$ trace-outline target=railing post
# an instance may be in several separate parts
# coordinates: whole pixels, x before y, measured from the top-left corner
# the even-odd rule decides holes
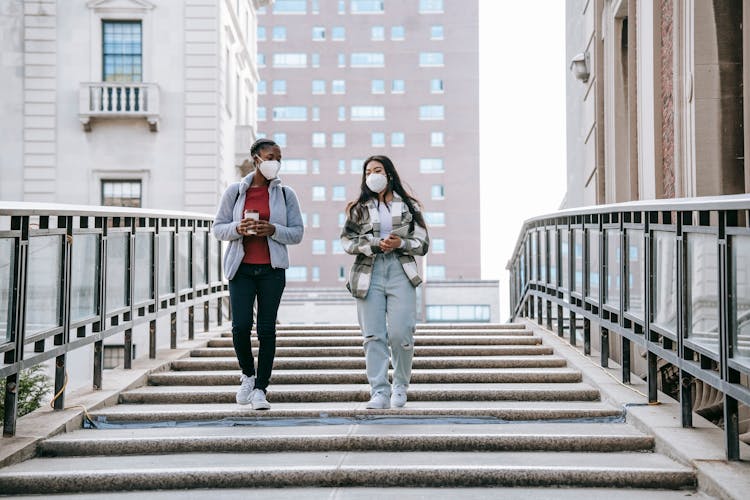
[[[156,338],[156,320],[151,320],[149,323],[149,359],[156,359],[156,343],[157,345]]]
[[[124,358],[123,369],[132,369],[132,357],[133,359],[132,350],[133,346],[132,335],[132,329],[127,329],[124,333]]]
[[[543,325],[543,307],[542,298],[538,296],[537,301],[537,321],[539,325]]]
[[[546,326],[547,330],[552,331],[552,301],[547,299],[546,304]]]
[[[73,217],[63,217],[66,230],[65,239],[63,243],[63,263],[62,275],[63,279],[62,286],[61,302],[62,308],[62,322],[63,330],[61,334],[55,336],[55,345],[67,345],[70,337],[70,301],[71,293],[73,226]],[[53,395],[54,399],[53,408],[56,410],[62,410],[65,406],[65,395],[64,391],[66,383],[66,352],[56,357],[55,364],[54,392]]]
[[[217,323],[218,327],[223,325],[223,320],[222,315],[223,317],[222,304],[223,300],[221,297],[217,299]]]
[[[653,237],[651,233],[650,222],[651,212],[644,212],[644,241],[645,263],[646,276],[645,287],[645,328],[647,355],[647,378],[648,400],[651,404],[658,401],[657,379],[657,359],[656,355],[652,353],[650,345],[655,338],[651,331],[651,323],[654,306],[653,302],[654,296],[653,287],[656,270],[653,255]]]
[[[557,307],[557,332],[559,337],[563,337],[564,335],[564,319],[563,308],[560,304]]]
[[[173,311],[170,315],[170,349],[177,349],[177,313]]]
[[[631,341],[623,335],[621,339],[622,361],[621,365],[622,369],[622,379],[623,383],[629,384],[631,381],[630,372],[631,374]]]
[[[577,324],[576,313],[571,308],[569,311],[569,341],[572,346],[577,346]]]
[[[194,306],[190,305],[188,308],[188,340],[194,340],[195,318],[194,310]]]
[[[208,299],[203,302],[203,308],[204,328],[204,332],[208,332],[209,330],[209,303]]]
[[[600,330],[600,341],[601,345],[600,354],[600,365],[606,369],[609,365],[609,330],[603,326]]]
[[[3,436],[8,437],[14,436],[16,432],[16,425],[18,406],[17,389],[18,391],[18,372],[5,377],[4,392],[4,415]]]
[[[590,355],[591,353],[590,325],[590,321],[588,318],[584,318],[584,326],[583,330],[584,336],[584,355]]]
[[[97,223],[101,228],[102,231],[100,239],[99,288],[99,301],[98,308],[99,320],[91,327],[94,333],[104,332],[106,329],[106,294],[107,250],[108,229],[107,216],[97,217]],[[94,344],[93,361],[93,377],[92,386],[94,390],[101,390],[103,381],[103,341],[100,337]]]
[[[692,359],[694,353],[685,347],[684,342],[688,332],[688,321],[689,313],[688,309],[687,290],[690,285],[687,275],[686,248],[687,246],[683,232],[683,212],[677,212],[675,221],[676,232],[675,243],[676,247],[677,271],[676,283],[677,291],[677,308],[676,331],[678,356],[681,362],[685,359]],[[682,427],[692,427],[692,409],[693,405],[691,388],[693,381],[693,376],[678,366],[681,391],[680,398],[682,421]],[[654,395],[650,402],[657,400],[656,383],[654,381]]]
[[[103,340],[99,340],[94,343],[93,362],[93,390],[101,390],[103,381]]]

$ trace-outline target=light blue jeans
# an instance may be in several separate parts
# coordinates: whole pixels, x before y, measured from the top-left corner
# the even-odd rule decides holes
[[[391,387],[388,379],[389,359],[389,346],[392,357],[394,385],[408,385],[410,381],[414,348],[414,333],[416,325],[416,290],[407,277],[395,253],[377,254],[374,261],[370,286],[366,298],[357,300],[358,319],[364,340],[364,348],[366,360],[366,371],[372,394],[380,392],[390,397]]]

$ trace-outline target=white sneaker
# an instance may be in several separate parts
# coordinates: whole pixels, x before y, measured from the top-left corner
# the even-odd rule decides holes
[[[392,390],[392,394],[390,399],[390,403],[392,407],[400,408],[405,406],[407,399],[407,385],[394,385]]]
[[[368,409],[390,409],[390,402],[388,397],[384,393],[380,392],[376,392],[376,393],[372,395],[370,400],[365,407]]]
[[[241,385],[236,395],[236,403],[243,405],[251,403],[251,396],[254,389],[255,376],[247,376],[243,373],[240,379]]]
[[[252,408],[255,410],[267,410],[271,408],[269,402],[267,401],[265,392],[261,389],[255,389],[252,393],[251,398]]]

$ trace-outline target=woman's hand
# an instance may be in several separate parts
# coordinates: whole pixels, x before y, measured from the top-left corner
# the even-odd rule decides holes
[[[402,242],[401,237],[391,234],[386,238],[381,240],[379,244],[381,250],[385,253],[392,251],[400,247]]]
[[[267,237],[272,235],[277,231],[274,225],[265,220],[251,220],[249,227],[250,229],[255,231],[257,233],[254,235],[261,237]]]

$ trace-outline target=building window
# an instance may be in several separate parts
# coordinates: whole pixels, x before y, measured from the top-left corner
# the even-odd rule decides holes
[[[303,212],[302,211],[301,215],[303,223],[303,227],[308,227],[307,217],[307,213]]]
[[[375,79],[377,80],[372,80],[371,85],[371,92],[374,94],[383,94],[385,91],[385,81],[381,79]]]
[[[312,109],[312,121],[319,121],[320,119],[320,108],[317,106],[313,106]]]
[[[256,113],[257,117],[257,121],[265,121],[267,116],[266,109],[265,107],[258,107]]]
[[[401,41],[405,39],[405,30],[403,26],[392,26],[391,29],[391,40],[394,41]]]
[[[287,134],[285,133],[274,133],[273,135],[273,139],[278,145],[278,146],[282,148],[287,147]]]
[[[444,142],[444,133],[442,132],[432,132],[430,136],[431,140],[430,143],[432,147],[442,147],[445,145]]]
[[[307,67],[307,54],[303,53],[280,53],[278,54],[274,54],[273,59],[273,66],[277,68],[303,68]]]
[[[142,207],[142,185],[141,180],[101,180],[101,205],[108,206],[114,206],[136,208]]]
[[[267,39],[267,34],[266,27],[264,26],[258,26],[257,31],[257,41],[266,41]]]
[[[431,240],[430,245],[430,252],[434,254],[445,254],[445,239],[441,238],[436,238]]]
[[[274,26],[272,32],[272,37],[273,41],[286,41],[287,35],[286,27],[282,26]]]
[[[320,172],[320,162],[318,159],[315,159],[311,160],[311,168],[312,174],[319,174]]]
[[[280,173],[285,174],[307,174],[307,159],[284,159],[281,163]]]
[[[424,212],[424,218],[426,223],[431,226],[445,226],[445,212]]]
[[[384,147],[385,145],[385,133],[381,132],[372,132],[371,135],[371,146],[374,147]]]
[[[444,29],[443,25],[432,25],[430,32],[432,41],[433,40],[443,40],[444,38]]]
[[[281,106],[273,108],[273,121],[303,121],[307,120],[307,108],[303,106]]]
[[[313,132],[312,135],[312,147],[317,148],[321,148],[326,146],[326,134],[322,132]]]
[[[312,191],[312,200],[315,201],[325,201],[326,197],[326,190],[325,186],[313,186]]]
[[[439,67],[444,65],[444,56],[442,52],[423,52],[419,54],[419,63],[420,67]]]
[[[405,133],[401,132],[395,132],[391,133],[391,146],[394,147],[403,147],[405,144]]]
[[[320,54],[318,53],[312,53],[311,56],[311,67],[316,68],[320,67]]]
[[[433,93],[443,93],[444,91],[444,87],[443,80],[441,79],[432,79],[430,82],[430,92]]]
[[[346,220],[346,215],[344,212],[340,212],[338,215],[338,227],[344,227]]]
[[[366,53],[351,53],[351,67],[384,67],[385,63],[385,58],[383,53],[371,52]]]
[[[346,13],[345,0],[339,0],[338,3],[338,8],[337,10],[338,14],[344,14]]]
[[[313,27],[312,30],[312,40],[315,41],[324,41],[326,37],[325,28],[323,27]]]
[[[385,108],[382,106],[352,106],[350,114],[351,120],[369,121],[379,121],[385,119]]]
[[[346,191],[345,186],[341,185],[337,185],[332,187],[332,200],[335,201],[344,201],[346,198]]]
[[[436,13],[443,13],[444,9],[443,0],[419,0],[419,14]]]
[[[419,120],[443,120],[445,115],[444,114],[444,105],[424,105],[419,107]]]
[[[303,282],[307,280],[307,270],[306,266],[290,266],[286,271],[286,282]]]
[[[401,79],[397,79],[392,81],[392,84],[391,93],[396,94],[400,94],[405,92],[405,81]]]
[[[102,41],[103,45],[102,50],[103,57],[102,66],[103,73],[102,77],[104,82],[142,82],[142,29],[140,21],[103,21],[102,26]]]
[[[382,26],[373,26],[371,29],[371,41],[383,41],[385,38],[385,28]]]
[[[272,80],[272,90],[273,94],[278,95],[283,95],[287,93],[287,85],[286,80]]]
[[[341,159],[339,160],[338,161],[338,166],[337,170],[339,174],[343,174],[346,173],[346,160]]]
[[[346,146],[346,134],[343,132],[333,132],[332,135],[332,139],[331,143],[332,147],[337,148],[342,148]]]
[[[346,119],[346,106],[339,106],[338,109],[338,120],[341,121],[345,121]]]
[[[443,159],[439,158],[423,158],[419,160],[420,170],[421,173],[440,173],[444,172],[444,164]]]
[[[273,14],[306,14],[307,12],[306,8],[307,0],[276,0],[273,5]]]
[[[319,266],[312,266],[311,269],[311,280],[314,281],[319,281],[320,279],[320,270]]]
[[[431,186],[431,199],[436,200],[440,200],[444,199],[445,195],[445,190],[444,185],[440,184],[436,184]]]
[[[331,241],[332,254],[343,254],[345,253],[340,239],[336,239]]]
[[[340,53],[339,53],[337,57],[337,64],[339,68],[343,68],[346,67],[346,54]]]
[[[426,305],[426,320],[429,322],[490,322],[490,305],[473,305]]]
[[[314,14],[319,14],[320,11],[319,0],[311,0],[311,13]]]
[[[265,67],[266,65],[266,59],[265,54],[261,53],[257,53],[257,64],[259,68]]]
[[[326,240],[318,239],[314,239],[312,242],[312,255],[324,255],[326,252]]]
[[[311,224],[313,228],[319,228],[320,226],[320,214],[316,212],[312,214],[312,224]]]
[[[384,13],[384,0],[351,0],[350,7],[350,12],[353,14],[380,14]]]
[[[338,275],[338,280],[341,281],[345,281],[346,277],[345,269],[343,266],[339,266]]]
[[[266,80],[259,80],[258,83],[257,88],[259,96],[260,95],[265,95],[267,92],[267,84]]]
[[[312,94],[325,94],[326,92],[326,84],[325,80],[313,80],[312,83]]]
[[[356,158],[351,160],[350,165],[350,171],[352,174],[356,174],[361,175],[363,171],[363,169],[364,159],[358,158]]]
[[[332,28],[332,40],[335,41],[344,41],[345,39],[345,28],[340,26],[336,26]]]
[[[346,92],[346,81],[344,80],[332,80],[331,86],[331,90],[332,94],[345,94]]]
[[[427,280],[445,280],[446,276],[446,270],[444,265],[426,265],[426,276]]]

